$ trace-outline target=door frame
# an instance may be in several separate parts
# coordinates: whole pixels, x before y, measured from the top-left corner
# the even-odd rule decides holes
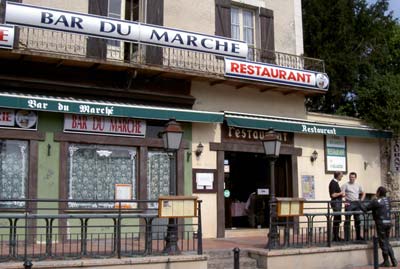
[[[210,151],[217,151],[217,238],[225,238],[225,219],[224,188],[224,167],[225,151],[235,152],[239,152],[256,153],[263,154],[264,150],[261,142],[229,142],[215,143],[211,142],[210,145]],[[280,152],[281,155],[290,155],[291,157],[292,168],[291,170],[293,194],[294,198],[299,196],[298,175],[298,166],[297,157],[302,155],[302,149],[290,144],[282,144]]]

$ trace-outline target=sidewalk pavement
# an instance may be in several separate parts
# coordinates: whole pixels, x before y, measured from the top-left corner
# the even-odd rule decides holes
[[[222,249],[231,249],[231,250],[236,247],[243,248],[258,248],[265,249],[267,244],[267,236],[254,236],[252,237],[245,237],[227,238],[205,239],[203,239],[203,250]]]

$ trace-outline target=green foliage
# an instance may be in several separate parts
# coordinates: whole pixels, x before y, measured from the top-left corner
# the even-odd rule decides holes
[[[389,74],[385,75],[378,75],[373,78],[369,79],[365,86],[359,88],[357,105],[359,106],[359,110],[362,111],[361,117],[378,128],[393,130],[394,134],[399,134],[400,130],[400,74]]]
[[[330,89],[326,95],[306,99],[306,105],[309,110],[353,116],[358,116],[367,120],[372,124],[384,128],[396,129],[398,124],[395,120],[400,120],[398,116],[391,118],[387,114],[396,115],[400,109],[398,99],[399,86],[395,84],[397,74],[400,74],[400,26],[388,11],[388,0],[378,0],[374,5],[368,5],[365,0],[303,0],[303,19],[305,54],[310,57],[325,59],[326,72],[330,78]],[[379,116],[385,115],[384,122]],[[394,109],[383,114],[386,109]],[[373,114],[381,112],[378,116]]]

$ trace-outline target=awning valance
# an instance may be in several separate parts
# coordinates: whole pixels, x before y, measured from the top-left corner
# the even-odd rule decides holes
[[[383,131],[371,128],[367,126],[353,126],[337,124],[329,124],[291,118],[275,117],[260,115],[231,112],[225,112],[225,116],[228,126],[241,127],[239,128],[262,129],[266,129],[264,130],[273,129],[279,131],[293,132],[297,133],[330,135],[359,137],[380,138],[390,138],[393,134],[388,131]]]
[[[178,121],[210,123],[223,123],[224,114],[216,112],[209,112],[185,109],[138,105],[123,103],[117,103],[94,100],[78,99],[67,97],[57,97],[4,92],[0,94],[0,107],[41,111],[80,114],[105,116],[124,117],[143,119],[168,120],[173,118]]]

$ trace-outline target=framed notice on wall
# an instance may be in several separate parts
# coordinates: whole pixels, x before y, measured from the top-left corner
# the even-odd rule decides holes
[[[336,171],[340,171],[347,174],[347,150],[346,137],[332,136],[325,136],[325,165],[327,173],[332,173]]]
[[[123,202],[118,202],[118,200],[132,200],[132,184],[115,184],[115,200],[116,200],[115,204],[115,208],[120,208],[118,207],[125,208],[136,208],[136,203],[130,203],[125,201]]]
[[[314,199],[315,199],[315,191],[314,176],[312,175],[303,175],[301,176],[302,180],[302,197],[307,200]]]

